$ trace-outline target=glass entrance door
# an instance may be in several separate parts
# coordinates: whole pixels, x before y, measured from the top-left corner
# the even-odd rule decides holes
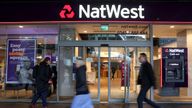
[[[109,74],[108,81],[108,91],[109,89],[108,101],[111,102],[116,101],[125,102],[126,96],[127,98],[127,94],[129,91],[129,85],[130,69],[130,65],[131,59],[129,53],[129,49],[125,47],[109,47],[108,50],[109,48],[108,63],[109,61],[108,76]]]
[[[94,97],[98,96],[99,101],[104,102],[125,102],[125,99],[127,99],[127,94],[129,90],[129,75],[131,58],[129,56],[129,48],[123,47],[86,47],[88,48],[88,52],[86,53],[90,53],[86,57],[90,59],[91,60],[92,58],[92,63],[89,65],[87,65],[87,69],[91,67],[92,71],[95,71],[97,76],[96,77],[96,78],[96,87],[94,83],[90,84],[89,85],[90,92],[92,97],[94,98]],[[89,79],[89,74],[87,74],[88,76]],[[94,77],[90,78],[93,79],[94,79]],[[99,89],[96,88],[99,87]],[[95,56],[96,58],[93,57]]]
[[[124,102],[136,102],[137,97],[140,89],[140,86],[136,84],[138,76],[140,64],[138,58],[140,53],[146,53],[148,57],[148,59],[149,63],[151,58],[150,55],[150,51],[149,47],[108,47],[108,53],[109,51],[108,58],[108,101],[111,102],[119,102],[117,101]],[[150,94],[147,95],[150,96]]]
[[[100,88],[101,92],[101,101],[116,102],[123,102],[127,101],[129,96],[130,90],[130,75],[132,64],[132,56],[134,55],[131,55],[130,51],[133,51],[133,48],[123,47],[101,47],[100,51],[101,65],[101,84]]]
[[[97,102],[136,102],[137,95],[139,91],[139,87],[136,83],[140,64],[138,60],[139,55],[142,51],[148,55],[149,62],[150,60],[150,49],[147,47],[109,47],[111,46],[103,47],[91,47],[87,46],[85,47],[60,47],[59,68],[59,76],[60,80],[59,85],[59,90],[58,94],[59,96],[59,100],[67,101],[68,100],[72,100],[72,99],[75,94],[74,85],[75,85],[74,81],[73,72],[75,57],[83,57],[86,62],[87,72],[87,81],[92,99]]]

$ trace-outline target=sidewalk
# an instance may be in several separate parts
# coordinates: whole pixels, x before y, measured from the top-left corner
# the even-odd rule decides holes
[[[95,108],[137,108],[137,104],[95,104],[95,106],[94,104]],[[29,104],[25,103],[0,103],[0,108],[29,108]],[[161,108],[192,108],[192,104],[160,104],[161,106]],[[49,104],[48,108],[70,108],[70,104]],[[144,105],[144,108],[151,108],[150,106],[146,105]],[[42,108],[40,104],[39,103],[38,108]]]

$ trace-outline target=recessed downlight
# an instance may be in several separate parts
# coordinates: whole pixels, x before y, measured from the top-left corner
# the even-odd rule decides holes
[[[19,24],[19,28],[24,28],[24,26],[20,25]]]
[[[170,26],[171,30],[172,29],[176,27],[173,25]]]
[[[87,33],[86,29],[84,32],[85,33]]]

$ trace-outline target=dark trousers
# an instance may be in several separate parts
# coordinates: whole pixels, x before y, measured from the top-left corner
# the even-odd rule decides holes
[[[47,90],[43,90],[45,91],[35,93],[35,94],[32,99],[32,102],[31,102],[34,106],[36,104],[38,99],[41,98],[43,107],[46,107],[47,105],[47,98],[46,100],[48,93],[48,91]]]
[[[112,71],[112,77],[114,80],[115,71]]]
[[[146,98],[147,91],[150,89],[150,86],[143,86],[145,87],[141,87],[141,89],[137,99],[138,107],[139,108],[143,108],[143,101],[144,101],[155,108],[160,108],[157,104]]]
[[[54,91],[54,93],[56,93],[57,85],[57,79],[52,79]]]

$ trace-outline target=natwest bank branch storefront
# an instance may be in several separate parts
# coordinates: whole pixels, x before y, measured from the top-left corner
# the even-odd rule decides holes
[[[155,72],[157,89],[152,88],[148,95],[152,100],[159,102],[192,102],[192,73],[191,64],[192,58],[189,56],[192,55],[192,17],[189,13],[189,10],[192,10],[192,3],[156,2],[149,2],[137,3],[125,1],[104,1],[100,2],[88,1],[74,1],[62,2],[30,2],[0,3],[0,82],[0,101],[5,102],[30,102],[33,92],[32,80],[31,78],[33,66],[41,61],[45,57],[50,57],[52,62],[51,67],[57,71],[52,76],[58,80],[56,86],[51,88],[52,92],[48,99],[51,102],[71,102],[74,95],[74,89],[73,64],[76,56],[81,56],[86,60],[87,72],[87,79],[89,86],[91,96],[94,102],[136,102],[136,100],[140,86],[136,85],[140,64],[137,58],[142,51],[148,55],[148,59],[153,66]]]

